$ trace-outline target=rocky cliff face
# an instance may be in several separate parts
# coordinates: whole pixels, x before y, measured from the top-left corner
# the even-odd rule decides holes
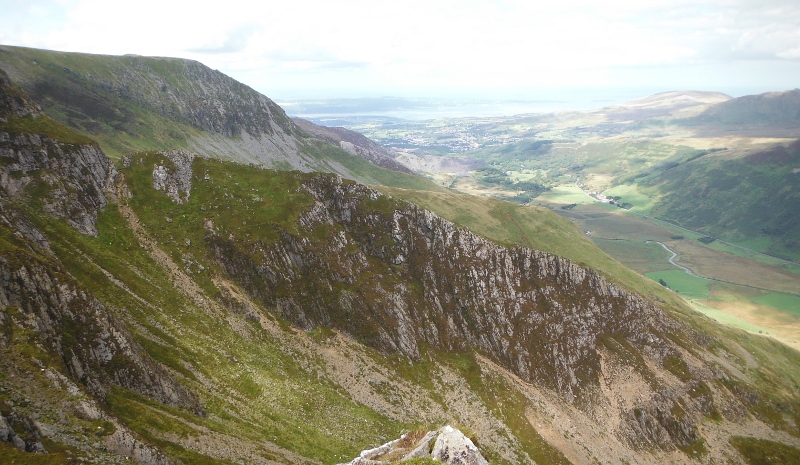
[[[674,330],[662,311],[644,299],[567,260],[532,249],[500,247],[411,204],[395,202],[366,187],[331,176],[316,176],[302,186],[317,201],[312,209],[300,217],[301,226],[311,237],[327,236],[322,242],[284,232],[277,244],[255,243],[246,252],[219,236],[210,236],[218,260],[253,296],[278,309],[282,315],[304,329],[330,325],[383,350],[400,352],[418,359],[422,345],[449,351],[476,349],[517,373],[523,379],[552,387],[570,400],[597,383],[600,364],[597,350],[600,338],[614,334],[626,338],[649,352],[667,356],[674,350],[657,334]]]
[[[0,258],[0,304],[5,310],[7,319],[34,332],[46,349],[59,358],[72,379],[84,385],[86,389],[103,400],[113,385],[121,386],[166,404],[185,407],[198,413],[203,411],[190,393],[178,383],[136,343],[124,325],[109,310],[90,294],[78,287],[61,267],[51,261],[31,261],[21,263],[12,259]]]
[[[0,73],[0,226],[17,240],[17,253],[0,257],[0,306],[3,310],[3,323],[9,325],[13,322],[34,332],[39,342],[60,359],[73,380],[81,382],[91,393],[103,399],[114,384],[171,405],[178,405],[201,412],[196,400],[144,351],[114,314],[92,295],[80,287],[51,250],[48,242],[21,205],[31,200],[42,202],[42,212],[62,219],[83,234],[97,235],[96,222],[98,214],[116,196],[119,173],[110,161],[96,145],[65,143],[50,136],[56,125],[40,111]],[[10,341],[10,337],[0,338],[0,347]],[[32,132],[43,128],[49,129],[43,133]]]
[[[112,162],[105,156],[96,144],[81,144],[65,143],[52,137],[48,130],[52,131],[55,124],[46,117],[19,89],[12,85],[7,75],[0,70],[0,91],[3,95],[0,122],[4,122],[7,129],[0,133],[0,187],[5,198],[13,198],[23,193],[26,187],[35,182],[43,186],[36,195],[44,203],[43,207],[46,212],[66,220],[73,226],[85,234],[96,235],[95,223],[97,214],[108,202],[107,195],[113,196],[113,187],[118,173]]]
[[[164,116],[201,129],[231,137],[238,136],[243,132],[253,136],[284,134],[289,137],[297,132],[296,128],[281,108],[270,99],[220,72],[195,61],[170,58],[127,56],[122,58],[126,65],[117,67],[112,76],[98,79],[96,85],[102,89],[138,103]]]

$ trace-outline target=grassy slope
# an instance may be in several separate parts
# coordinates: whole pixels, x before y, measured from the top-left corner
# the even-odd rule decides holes
[[[569,222],[546,210],[521,207],[509,203],[450,193],[423,192],[383,188],[396,197],[417,200],[424,206],[433,205],[435,211],[500,243],[531,246],[562,255],[601,270],[615,280],[644,294],[662,298],[675,315],[717,339],[714,349],[735,354],[737,345],[756,355],[759,364],[746,371],[752,382],[742,384],[742,389],[763,393],[760,402],[752,408],[761,410],[764,416],[780,416],[776,405],[797,395],[800,378],[796,363],[799,354],[773,341],[722,327],[684,306],[683,302],[659,285],[627,269],[604,254]],[[304,205],[310,205],[310,198],[295,189],[306,175],[299,173],[283,173],[209,160],[196,160],[194,168],[197,181],[188,204],[176,205],[150,187],[152,167],[156,161],[149,155],[142,163],[135,162],[127,173],[134,190],[132,205],[154,238],[178,262],[185,258],[205,264],[205,270],[192,276],[209,293],[216,291],[206,275],[216,272],[214,263],[206,257],[204,248],[186,244],[186,238],[193,244],[202,243],[202,223],[210,217],[219,228],[218,233],[245,239],[268,238],[276,228],[296,228],[295,218]],[[457,354],[428,354],[433,365],[454,366],[491,410],[493,403],[489,394],[497,392],[496,386],[484,376],[476,380],[474,371],[463,367],[464,360]],[[527,423],[503,413],[505,421],[530,455],[538,448],[553,456],[543,463],[557,463],[561,460]],[[421,367],[423,371],[395,372],[396,377],[429,387],[431,399],[437,399],[436,386],[423,380],[433,372]],[[511,405],[521,403],[513,390],[506,390],[499,401]],[[391,360],[374,353],[372,358],[386,367]],[[200,182],[207,174],[210,180]],[[519,411],[525,411],[523,402]]]
[[[370,445],[396,437],[406,426],[354,402],[338,388],[318,376],[319,364],[290,351],[284,344],[251,322],[241,321],[235,324],[225,315],[204,311],[188,296],[171,285],[172,279],[139,244],[121,215],[112,205],[101,214],[98,223],[99,236],[95,238],[81,235],[62,222],[29,211],[37,226],[50,240],[55,254],[84,287],[129,323],[137,340],[160,362],[170,368],[182,382],[199,396],[208,414],[204,419],[153,402],[121,389],[115,389],[109,399],[109,410],[142,435],[144,440],[189,463],[223,463],[187,449],[184,439],[204,440],[206,429],[256,445],[264,439],[306,457],[332,464]],[[146,210],[160,213],[173,207],[167,198],[137,194],[140,200],[150,202]],[[164,239],[171,232],[156,226],[163,223],[163,216],[144,218],[168,251],[173,244]],[[130,293],[121,290],[102,270],[109,272],[126,286]],[[205,289],[210,289],[206,274],[196,279]],[[281,183],[271,183],[269,189],[282,189]],[[260,455],[269,459],[271,451],[261,450]],[[179,436],[164,438],[167,433]]]
[[[690,118],[682,123],[689,125],[698,124],[708,124],[728,128],[746,125],[775,126],[784,126],[795,127],[800,120],[800,89],[795,89],[790,91],[780,92],[772,92],[761,94],[744,96],[716,104],[695,118]]]
[[[651,210],[653,216],[672,220],[686,227],[734,242],[763,238],[768,240],[760,244],[761,250],[776,255],[794,259],[798,259],[800,224],[796,221],[800,206],[800,176],[794,172],[800,162],[800,143],[796,142],[788,147],[778,146],[770,150],[731,160],[720,157],[703,157],[649,175],[638,180],[639,188],[654,198],[660,199]]]
[[[385,417],[352,403],[327,381],[313,376],[326,370],[317,359],[291,360],[284,353],[287,349],[264,335],[248,340],[229,333],[225,329],[211,340],[191,341],[200,334],[189,336],[186,349],[178,359],[198,360],[192,364],[205,367],[202,374],[245,391],[248,412],[268,412],[269,420],[258,420],[260,426],[279,444],[325,462],[354,455],[358,448],[378,444],[409,427],[404,422],[388,422]],[[186,258],[204,265],[204,272],[189,264],[194,280],[210,295],[217,292],[208,276],[220,272],[203,248],[194,244],[203,244],[205,218],[212,219],[219,228],[218,234],[230,234],[243,239],[267,239],[278,229],[294,230],[296,217],[311,201],[307,194],[297,191],[300,182],[309,175],[256,169],[238,164],[198,159],[193,167],[197,178],[189,203],[178,206],[150,187],[153,163],[170,163],[156,155],[147,155],[140,162],[137,156],[127,172],[133,192],[131,204],[153,237],[176,262]],[[457,370],[461,359],[445,354],[427,354],[433,359],[411,370],[400,364],[398,372],[393,358],[367,351],[373,361],[389,369],[398,380],[429,388],[430,403],[437,403],[444,394],[437,391],[442,388],[430,382],[436,378],[434,366],[454,365]],[[537,457],[555,457],[554,463],[562,462],[561,456],[528,427],[512,431],[521,438],[531,454]],[[228,359],[237,359],[250,373],[242,383],[238,382],[239,368],[220,377],[220,360],[206,360],[207,351],[229,353]],[[128,412],[140,406],[122,398],[121,415],[131,423],[137,419]],[[221,417],[226,407],[225,398],[213,402]],[[328,433],[346,431],[346,437],[332,441]],[[500,396],[500,401],[513,398],[516,394],[510,392]],[[455,416],[450,419],[467,424],[470,419]],[[178,370],[179,360],[164,360]],[[137,429],[145,429],[153,424],[134,424]],[[240,428],[236,418],[231,418],[235,428]],[[383,394],[390,397],[394,394],[390,389]],[[193,389],[199,389],[198,384],[190,383]],[[496,463],[505,463],[497,455]],[[248,423],[257,420],[247,416]],[[157,415],[150,421],[158,422]]]
[[[781,425],[781,398],[791,403],[800,388],[800,371],[797,367],[798,354],[774,341],[721,327],[710,320],[686,308],[677,298],[657,284],[623,267],[601,252],[570,223],[547,211],[516,206],[509,203],[447,193],[416,192],[386,189],[396,197],[417,196],[436,206],[439,213],[449,212],[459,224],[472,226],[474,230],[501,243],[529,245],[563,255],[603,270],[614,279],[647,295],[662,296],[676,315],[715,338],[712,350],[737,353],[737,344],[753,354],[758,363],[745,371],[748,381],[736,381],[741,388],[760,393],[760,401],[752,407],[762,416],[776,425]],[[277,224],[291,229],[300,206],[311,201],[293,188],[305,175],[297,173],[280,173],[206,160],[196,160],[195,171],[198,179],[208,174],[211,181],[198,181],[191,199],[186,205],[176,205],[149,187],[153,159],[133,165],[129,173],[134,190],[133,206],[155,239],[178,261],[190,254],[192,260],[204,263],[207,271],[196,273],[194,280],[206,288],[204,274],[214,272],[214,264],[203,257],[203,251],[186,245],[185,233],[202,234],[201,225],[204,218],[213,218],[221,233],[243,238],[257,236],[266,238]],[[456,367],[491,408],[487,390],[496,391],[486,379],[476,380],[472,371],[463,368],[457,357],[430,354],[436,358],[431,362]],[[525,450],[531,453],[531,446],[543,443],[529,424],[509,418],[505,420],[516,436],[526,444]],[[431,372],[422,371],[395,375],[417,383]],[[514,405],[514,391],[504,393],[504,402]],[[375,353],[374,358],[384,366],[388,361]],[[165,221],[166,215],[173,219],[171,223]],[[545,460],[554,464],[561,459]],[[188,237],[194,244],[196,238]]]

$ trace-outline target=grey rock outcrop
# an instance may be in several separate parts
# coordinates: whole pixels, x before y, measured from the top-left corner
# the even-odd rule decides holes
[[[172,167],[160,165],[155,166],[153,172],[153,188],[163,191],[178,204],[182,204],[188,200],[191,192],[192,170],[192,163],[196,156],[195,154],[182,151],[167,151],[161,153],[171,161]]]
[[[447,465],[488,465],[488,462],[470,439],[457,429],[448,425],[440,429],[422,434],[418,432],[405,434],[399,439],[387,443],[373,449],[362,451],[360,455],[345,465],[386,465],[405,462],[409,460],[423,458],[431,458]]]
[[[24,434],[29,439],[25,439],[15,432],[7,418],[0,412],[0,442],[8,442],[14,445],[18,449],[22,451],[34,453],[47,453],[40,439],[40,433],[34,421],[27,417],[18,418],[17,424],[23,428]],[[11,417],[17,416],[13,411]]]
[[[488,465],[487,461],[481,454],[473,442],[460,431],[448,425],[440,430],[431,452],[431,456],[442,463],[456,465]]]
[[[95,224],[98,212],[107,205],[109,196],[114,197],[114,187],[119,172],[96,144],[80,144],[66,143],[49,136],[22,130],[0,130],[0,198],[13,198],[24,193],[27,186],[39,185],[38,197],[43,201],[43,211],[63,219],[84,234],[97,235]],[[32,122],[38,119],[47,119],[27,97],[9,81],[8,76],[0,70],[0,121],[6,121],[10,118],[24,118]]]
[[[297,326],[309,330],[318,326],[332,326],[376,348],[418,358],[422,344],[452,352],[475,348],[528,381],[550,386],[570,402],[597,381],[601,363],[596,349],[602,336],[615,334],[628,339],[656,354],[673,349],[656,334],[675,324],[650,302],[563,258],[527,248],[499,246],[414,205],[389,200],[372,189],[330,176],[316,176],[303,185],[317,203],[299,219],[309,236],[320,227],[331,231],[324,245],[285,231],[276,243],[254,244],[252,254],[245,255],[225,237],[212,235],[208,239],[220,263],[255,298],[276,309]]]

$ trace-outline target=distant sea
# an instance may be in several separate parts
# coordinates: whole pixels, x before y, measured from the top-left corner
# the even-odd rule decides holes
[[[619,90],[609,91],[591,90],[593,91],[552,92],[535,98],[513,99],[467,98],[444,98],[384,97],[275,100],[291,116],[314,120],[317,124],[342,125],[342,121],[365,122],[372,120],[424,120],[450,118],[510,116],[524,114],[596,109],[644,97],[657,92],[637,90]]]

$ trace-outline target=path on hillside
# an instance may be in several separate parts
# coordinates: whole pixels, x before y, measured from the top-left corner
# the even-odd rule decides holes
[[[124,176],[121,173],[116,185],[118,200],[117,207],[120,213],[127,223],[142,248],[148,251],[151,257],[166,273],[171,279],[172,283],[178,290],[182,291],[187,298],[201,308],[208,312],[220,315],[225,313],[212,299],[208,298],[206,294],[183,270],[172,258],[169,254],[158,246],[158,242],[150,236],[134,211],[127,201],[129,197],[128,190]]]

